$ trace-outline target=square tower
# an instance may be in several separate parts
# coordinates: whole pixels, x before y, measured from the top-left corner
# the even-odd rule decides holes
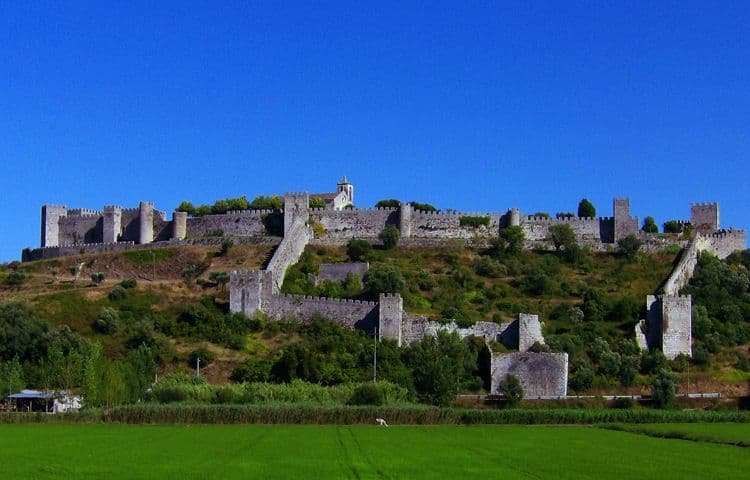
[[[698,203],[694,204],[691,204],[691,224],[696,231],[707,232],[718,230],[720,225],[719,220],[719,207],[718,203]]]

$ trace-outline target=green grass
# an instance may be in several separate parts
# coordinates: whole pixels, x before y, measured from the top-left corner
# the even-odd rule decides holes
[[[168,248],[164,249],[135,250],[127,251],[121,253],[122,258],[132,263],[132,264],[140,266],[149,265],[153,263],[160,263],[172,257],[177,251],[173,248]]]
[[[613,425],[605,427],[656,437],[682,439],[700,442],[721,443],[750,447],[750,424],[734,423],[717,423],[713,424],[656,424],[634,425]]]
[[[622,479],[742,478],[750,468],[750,457],[745,449],[732,446],[653,438],[622,432],[581,427],[484,426],[480,427],[437,426],[431,427],[319,426],[164,426],[79,425],[0,425],[0,463],[4,478],[106,478],[110,479],[277,478],[480,478],[524,479],[529,478],[581,479],[617,478]]]

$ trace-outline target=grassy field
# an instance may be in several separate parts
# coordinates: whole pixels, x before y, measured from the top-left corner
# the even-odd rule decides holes
[[[576,478],[660,478],[741,478],[750,468],[748,449],[734,446],[656,438],[625,432],[584,427],[500,426],[463,427],[453,426],[416,427],[322,426],[137,426],[106,425],[1,425],[0,430],[0,468],[3,478],[130,478],[188,479],[195,478],[502,478]],[[700,425],[696,428],[710,427],[731,430],[733,426]]]
[[[611,427],[646,435],[665,438],[678,438],[701,442],[725,443],[750,447],[750,424],[721,423],[717,424],[652,424],[630,425],[616,425]]]

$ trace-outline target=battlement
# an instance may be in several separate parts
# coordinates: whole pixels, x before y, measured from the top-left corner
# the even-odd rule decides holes
[[[703,202],[701,203],[690,203],[691,207],[718,207],[718,202]]]
[[[74,209],[68,209],[68,216],[84,217],[101,216],[102,212],[97,210],[81,208]]]
[[[530,215],[525,217],[527,221],[540,222],[547,222],[551,223],[553,220],[552,218],[544,216],[536,216]]]
[[[324,297],[281,293],[277,295],[277,297],[293,301],[307,301],[311,302],[344,305],[353,305],[373,307],[377,306],[379,302],[340,298]]]
[[[123,210],[122,206],[116,205],[105,205],[103,208],[104,213],[105,212],[110,211],[120,210],[121,211]]]
[[[598,219],[600,222],[605,221],[614,221],[614,217],[598,217]]]
[[[487,212],[468,212],[446,211],[427,211],[415,210],[412,212],[416,215],[429,216],[437,217],[440,216],[447,217],[456,218],[464,216],[479,216],[486,217],[499,216],[503,215],[499,213]]]
[[[742,229],[737,229],[732,228],[728,229],[723,229],[716,231],[708,233],[700,233],[699,236],[706,238],[737,238],[746,236],[746,230]]]
[[[599,219],[595,217],[586,217],[566,216],[564,217],[557,217],[556,220],[563,222],[575,222],[598,221]]]

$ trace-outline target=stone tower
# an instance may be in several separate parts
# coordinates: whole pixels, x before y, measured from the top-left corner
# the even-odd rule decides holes
[[[50,205],[42,205],[42,212],[41,235],[41,247],[48,247],[59,246],[59,221],[61,217],[67,216],[68,210],[66,206]]]
[[[354,188],[352,184],[348,182],[346,176],[342,176],[344,177],[338,182],[337,187],[337,193],[345,192],[343,193],[347,196],[347,201],[345,205],[350,204],[354,204]]]

